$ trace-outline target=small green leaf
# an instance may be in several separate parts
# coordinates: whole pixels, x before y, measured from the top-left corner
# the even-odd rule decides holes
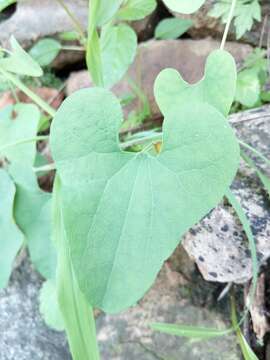
[[[163,19],[158,25],[155,30],[155,38],[158,39],[176,39],[178,38],[191,28],[193,24],[193,21],[188,19],[172,18],[166,18],[168,19]]]
[[[219,202],[234,178],[239,162],[239,146],[236,138],[226,119],[212,106],[194,101],[182,106],[181,110],[166,116],[163,128],[163,144],[161,153],[155,158],[146,152],[137,153],[123,152],[119,149],[118,132],[123,119],[119,102],[108,90],[98,88],[80,90],[70,96],[61,106],[52,123],[50,144],[58,173],[62,182],[62,195],[64,224],[75,273],[80,287],[91,305],[112,313],[125,309],[140,299],[153,282],[164,261],[170,256],[184,233],[212,209]]]
[[[163,0],[163,1],[168,8],[172,11],[185,14],[190,14],[196,12],[205,2],[205,0]]]
[[[258,101],[260,97],[260,81],[257,72],[252,69],[247,69],[242,71],[238,74],[236,91],[235,100],[245,106],[249,107],[253,107]]]
[[[43,76],[43,72],[39,64],[35,61],[32,58],[19,44],[13,35],[10,41],[12,49],[11,54],[7,57],[0,59],[0,69],[2,68],[4,70],[21,75],[25,75],[35,77]]]
[[[2,11],[9,6],[17,2],[17,0],[0,0],[0,12]]]
[[[9,106],[0,111],[0,155],[6,157],[10,163],[16,162],[32,166],[35,158],[36,150],[36,145],[34,141],[32,142],[21,144],[14,146],[8,146],[25,139],[28,139],[36,136],[38,126],[40,117],[40,112],[36,106],[31,104],[18,104],[13,107]]]
[[[124,0],[122,7],[120,9],[117,14],[117,18],[124,21],[131,21],[140,20],[151,14],[155,9],[157,5],[156,0]]]
[[[39,305],[40,312],[46,324],[53,329],[57,331],[64,331],[65,328],[62,314],[59,307],[57,297],[57,293],[55,281],[51,280],[47,280],[47,281],[43,283],[39,296],[39,300],[40,306]]]
[[[63,41],[75,41],[80,39],[80,35],[75,31],[65,31],[67,32],[63,32],[59,34],[59,39]]]
[[[122,24],[115,26],[109,26],[102,29],[101,38],[100,40],[103,75],[104,86],[110,88],[122,78],[135,58],[137,46],[137,38],[135,33],[133,29],[126,25]]]
[[[23,235],[15,223],[13,216],[13,206],[15,194],[15,187],[12,180],[6,172],[2,169],[0,169],[0,237],[0,243],[1,247],[0,258],[0,266],[1,270],[0,275],[0,288],[4,288],[7,284],[12,270],[12,266],[15,258],[19,250],[23,243]]]
[[[230,110],[235,94],[237,72],[235,62],[233,58],[228,52],[220,50],[216,50],[209,55],[206,63],[205,74],[202,80],[195,84],[188,84],[175,69],[165,69],[159,74],[155,82],[154,91],[157,102],[163,114],[166,115],[168,112],[175,111],[181,107],[183,103],[189,103],[191,98],[209,104],[218,109],[223,115],[227,116]]]
[[[251,30],[252,26],[253,26],[254,20],[261,21],[261,7],[258,0],[237,0],[234,15],[234,24],[236,29],[236,33],[237,39],[240,39],[246,32]],[[230,12],[231,6],[231,0],[220,0],[215,2],[214,6],[207,15],[217,18],[220,18],[224,24],[226,23]]]
[[[231,329],[219,330],[215,329],[192,326],[181,325],[156,323],[151,325],[151,328],[156,331],[157,331],[171,335],[191,338],[205,340],[222,336],[224,336],[231,332]]]
[[[57,56],[59,53],[61,49],[61,44],[57,41],[54,39],[46,38],[48,39],[43,39],[38,41],[30,50],[29,53],[32,57],[40,66],[44,67],[50,65]]]

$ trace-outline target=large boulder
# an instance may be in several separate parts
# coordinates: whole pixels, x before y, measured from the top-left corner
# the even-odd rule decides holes
[[[158,107],[155,101],[153,91],[154,82],[159,72],[165,68],[174,68],[178,70],[188,82],[193,83],[201,79],[203,75],[206,58],[212,51],[219,48],[219,42],[209,38],[202,40],[178,40],[160,41],[152,40],[148,42],[140,44],[135,62],[129,69],[128,75],[142,90],[148,99],[152,114],[151,118],[159,118],[161,115]],[[68,80],[66,89],[68,95],[82,88],[91,86],[91,80],[88,72],[83,70],[78,72],[71,73],[70,77]],[[233,42],[228,42],[227,49],[235,58],[237,63],[241,63],[253,49],[249,46]],[[130,82],[126,77],[121,81],[112,89],[116,95],[122,96],[133,91],[130,86]],[[141,107],[140,101],[136,100],[125,109],[125,116],[130,111],[139,110]]]
[[[28,47],[40,38],[49,37],[56,37],[62,32],[74,30],[74,26],[70,18],[56,0],[18,0],[16,11],[11,17],[0,22],[0,44],[7,46],[9,39],[13,34],[23,47]],[[158,11],[156,10],[144,19],[130,23],[138,35],[139,40],[146,40],[150,38],[154,32],[154,28],[158,21]],[[88,16],[88,0],[65,0],[64,2],[80,23],[83,30],[87,32]],[[57,68],[61,68],[66,65],[72,64],[84,59],[84,53],[76,51],[65,51],[59,55],[53,65]]]

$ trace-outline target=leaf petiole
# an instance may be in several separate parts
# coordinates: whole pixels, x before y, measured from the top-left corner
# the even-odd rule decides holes
[[[38,136],[31,138],[29,138],[17,141],[17,142],[10,143],[5,145],[0,148],[0,153],[10,148],[20,145],[29,143],[34,142],[45,140],[48,140],[49,138],[50,137],[46,135],[44,136]]]
[[[224,49],[228,35],[228,34],[233,17],[236,5],[236,0],[232,0],[230,12],[228,18],[225,29],[222,40],[220,48],[221,50],[225,50]]]
[[[26,86],[23,83],[20,79],[11,73],[4,70],[0,68],[0,73],[8,80],[16,86],[24,93],[30,98],[43,110],[48,113],[51,117],[55,116],[56,111],[41,98],[37,95],[30,89]]]
[[[239,144],[243,147],[247,149],[252,152],[264,162],[268,165],[270,166],[270,160],[267,158],[260,152],[248,144],[247,144],[244,142],[239,140]]]

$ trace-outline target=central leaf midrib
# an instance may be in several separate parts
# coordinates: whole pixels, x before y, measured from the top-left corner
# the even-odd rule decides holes
[[[132,187],[130,196],[128,201],[127,208],[123,222],[121,227],[121,231],[117,245],[116,249],[114,253],[111,270],[107,281],[106,286],[103,297],[103,298],[102,302],[104,306],[106,302],[106,298],[108,294],[108,290],[112,275],[113,274],[116,261],[123,234],[123,231],[125,227],[127,218],[128,218],[128,214],[130,209],[130,205],[132,201],[137,182],[139,171],[143,162],[146,158],[140,158],[140,163],[137,168],[136,173]]]

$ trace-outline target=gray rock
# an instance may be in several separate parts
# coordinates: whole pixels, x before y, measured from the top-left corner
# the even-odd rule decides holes
[[[252,262],[247,240],[242,228],[238,221],[231,207],[227,204],[222,203],[186,235],[183,243],[185,248],[188,253],[196,262],[205,279],[211,281],[244,283],[252,277]],[[270,233],[270,200],[258,178],[244,163],[242,163],[237,177],[232,186],[233,191],[240,202],[249,219],[256,242],[258,262],[262,265],[270,256],[270,245],[269,241]],[[247,111],[239,115],[234,115],[230,119],[236,129],[237,134],[240,139],[248,143],[261,152],[270,159],[270,107],[266,106],[258,110]],[[264,164],[259,163],[260,168],[264,168]]]
[[[64,334],[56,332],[47,328],[40,316],[38,306],[38,298],[39,290],[42,281],[30,266],[28,261],[25,257],[13,273],[10,283],[7,289],[0,291],[0,360],[67,360],[71,359]]]
[[[23,47],[28,47],[40,38],[47,37],[55,37],[62,32],[74,30],[73,24],[63,9],[56,0],[19,0],[17,6],[15,13],[8,19],[0,22],[0,43],[5,46],[8,46],[8,40],[13,34]],[[155,11],[144,19],[130,23],[138,35],[139,40],[146,40],[150,38],[154,32],[154,28],[158,21],[158,12]],[[64,2],[78,20],[85,32],[87,31],[88,15],[88,0],[65,0]],[[63,66],[75,63],[84,59],[84,53],[76,51],[63,51],[57,58],[53,64],[54,68],[62,68]]]
[[[184,324],[202,325],[223,329],[230,324],[224,319],[229,319],[229,313],[213,308],[217,286],[213,285],[209,287],[205,286],[204,281],[198,276],[187,257],[182,265],[188,265],[192,271],[188,274],[193,277],[194,283],[188,283],[180,273],[171,270],[166,263],[155,284],[142,301],[136,306],[118,315],[110,316],[101,313],[97,319],[97,329],[101,358],[105,360],[144,360],[167,359],[176,360],[190,358],[197,360],[223,360],[225,355],[227,360],[240,360],[234,336],[223,337],[213,342],[194,342],[184,339],[153,332],[149,326],[152,322],[170,322]],[[24,259],[14,272],[9,287],[0,293],[0,360],[59,360],[71,360],[64,334],[55,332],[45,327],[38,311],[38,292],[42,281],[30,266],[28,260]],[[183,249],[181,254],[183,258]]]
[[[202,38],[206,36],[210,36],[221,39],[224,31],[225,25],[221,23],[220,19],[213,18],[208,15],[209,12],[213,7],[217,0],[206,0],[205,4],[195,13],[190,15],[186,15],[175,13],[174,14],[176,17],[188,19],[192,19],[194,23],[193,27],[187,32],[194,38]],[[247,32],[241,39],[242,42],[245,42],[255,46],[259,46],[260,41],[263,27],[263,21],[259,22],[255,21],[251,31]],[[262,21],[269,16],[270,9],[270,5],[268,0],[261,0],[260,3],[262,7]],[[269,21],[266,25],[262,42],[265,47],[267,47],[267,35],[269,31]],[[229,34],[229,40],[236,40],[235,27],[231,26]]]

